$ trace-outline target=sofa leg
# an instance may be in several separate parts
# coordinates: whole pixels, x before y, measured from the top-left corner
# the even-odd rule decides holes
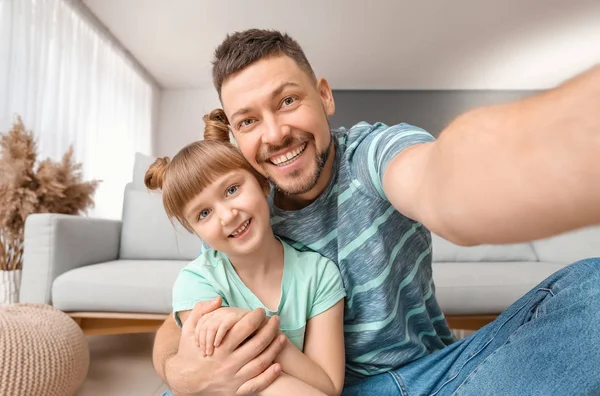
[[[156,332],[168,315],[160,314],[113,313],[107,312],[66,312],[81,328],[86,336],[137,333]]]
[[[472,330],[477,330],[483,327],[491,322],[497,318],[497,315],[453,315],[449,316],[446,316],[447,321],[451,329]]]
[[[82,329],[85,335],[101,335],[156,332],[169,315],[163,314],[112,313],[112,312],[66,312]],[[446,317],[449,324],[450,328],[462,330],[477,330],[496,319],[498,315],[451,315]]]

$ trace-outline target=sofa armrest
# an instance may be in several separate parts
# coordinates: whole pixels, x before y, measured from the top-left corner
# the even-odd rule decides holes
[[[24,252],[22,278],[20,292],[20,302],[24,302],[50,304],[52,285],[55,279],[64,272],[84,266],[118,259],[121,228],[122,222],[116,220],[98,219],[80,216],[44,213],[27,216],[24,232]]]

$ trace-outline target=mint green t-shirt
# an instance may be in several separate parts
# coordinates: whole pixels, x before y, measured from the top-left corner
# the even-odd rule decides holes
[[[276,311],[269,310],[240,279],[226,255],[213,249],[206,250],[196,259],[181,270],[173,288],[173,309],[176,321],[181,327],[178,312],[192,309],[196,302],[210,300],[218,296],[222,296],[223,306],[251,309],[263,308],[268,316],[280,315],[280,329],[297,348],[303,350],[306,323],[311,318],[329,309],[345,296],[345,290],[338,267],[330,260],[317,253],[309,251],[300,252],[281,240],[284,250],[284,265],[280,301]]]

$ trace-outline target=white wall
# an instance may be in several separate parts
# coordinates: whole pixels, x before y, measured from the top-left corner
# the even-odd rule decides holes
[[[154,155],[156,153],[159,146],[160,128],[159,121],[160,123],[160,116],[162,104],[161,99],[164,92],[155,84],[152,89],[153,96],[152,105],[152,141],[151,152],[146,154]]]
[[[308,41],[306,52],[318,75],[327,78],[334,89],[399,89],[430,90],[440,89],[449,90],[473,89],[484,90],[538,90],[550,88],[578,73],[600,63],[600,3],[596,0],[579,0],[572,3],[553,0],[554,7],[539,8],[539,4],[523,3],[519,14],[513,6],[496,10],[487,3],[476,6],[468,0],[469,7],[448,4],[445,11],[463,23],[450,27],[441,10],[425,21],[424,31],[414,31],[412,35],[403,35],[401,40],[390,35],[387,44],[378,43],[375,30],[365,27],[354,32],[356,41],[373,43],[373,57],[371,53],[354,54],[352,48],[342,47],[323,39],[317,45]],[[213,88],[192,90],[165,90],[161,101],[157,153],[171,155],[184,145],[202,136],[202,115],[220,105],[216,93]],[[347,63],[346,67],[328,67],[341,59]],[[440,4],[427,6],[435,10]],[[398,30],[401,34],[405,29],[398,25]],[[203,68],[201,73],[211,76]],[[350,77],[355,72],[360,78]],[[393,51],[397,46],[402,52]]]
[[[379,0],[369,3],[357,0],[307,0],[292,2],[273,0],[249,1],[190,0],[166,1],[83,0],[163,86],[170,89],[207,88],[212,86],[210,68],[215,48],[228,33],[255,27],[278,29],[290,33],[304,48],[318,75],[328,76],[334,89],[542,89],[563,79],[600,60],[600,0],[435,0],[419,1]]]
[[[537,15],[533,9],[527,14],[532,20],[528,23],[523,21],[519,24],[505,26],[506,30],[503,35],[486,39],[488,33],[485,28],[465,44],[457,43],[457,57],[464,55],[462,61],[453,63],[454,69],[448,71],[453,79],[439,81],[445,88],[470,89],[538,90],[550,88],[575,75],[600,63],[600,2],[580,1],[562,2],[563,9],[545,10]],[[448,54],[454,50],[451,45],[442,50]],[[438,64],[437,68],[443,75],[444,65]],[[569,13],[569,7],[579,11]],[[587,2],[589,7],[583,7]],[[579,2],[580,8],[575,7]],[[481,43],[477,47],[474,43]]]
[[[158,134],[155,147],[155,155],[160,156],[167,156],[171,157],[179,151],[184,146],[194,141],[202,139],[204,126],[202,119],[203,116],[215,108],[220,107],[220,103],[214,87],[209,89],[187,90],[163,90],[160,101],[160,111],[158,123]]]

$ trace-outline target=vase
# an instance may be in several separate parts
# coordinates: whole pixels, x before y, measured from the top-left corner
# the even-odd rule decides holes
[[[0,305],[7,304],[17,303],[19,299],[19,292],[21,281],[21,270],[12,270],[10,271],[0,270]]]

